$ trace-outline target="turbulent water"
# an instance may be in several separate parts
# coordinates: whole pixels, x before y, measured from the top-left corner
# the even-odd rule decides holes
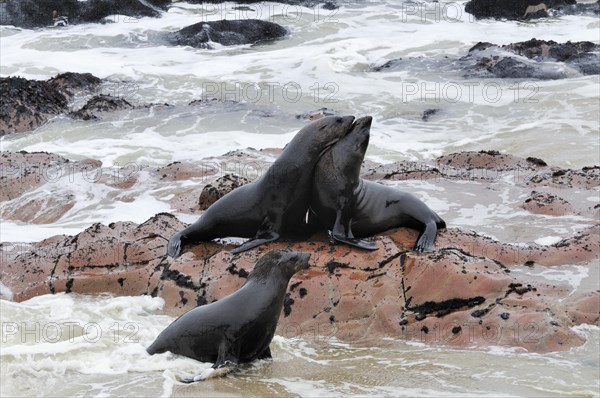
[[[122,97],[136,105],[166,103],[170,105],[102,115],[99,121],[77,121],[65,116],[56,118],[35,132],[5,136],[0,142],[2,150],[50,151],[72,159],[92,158],[101,160],[104,167],[146,167],[219,155],[232,149],[282,147],[305,122],[295,116],[324,107],[340,113],[374,116],[368,159],[377,161],[422,160],[461,150],[492,150],[544,159],[548,164],[571,168],[600,164],[599,78],[566,70],[569,78],[553,81],[464,80],[460,70],[439,66],[464,55],[478,41],[506,44],[536,38],[560,42],[588,40],[599,43],[600,22],[597,17],[571,16],[526,22],[502,21],[476,21],[464,11],[464,3],[410,3],[376,0],[348,2],[337,11],[262,3],[238,10],[233,3],[203,6],[177,3],[159,19],[113,16],[113,23],[30,30],[0,27],[1,74],[44,80],[62,72],[89,72],[106,80],[98,92]],[[149,359],[143,349],[172,318],[160,314],[160,300],[146,297],[117,298],[56,295],[18,304],[2,301],[2,395],[195,396],[301,395],[306,396],[358,395],[507,396],[599,396],[599,329],[578,327],[589,340],[585,346],[564,354],[535,355],[503,350],[457,351],[397,341],[378,348],[320,340],[276,337],[273,362],[260,362],[242,370],[238,376],[194,386],[179,386],[173,380],[207,365],[165,354]],[[417,194],[454,226],[467,227],[505,241],[547,243],[569,236],[594,221],[580,216],[548,217],[514,211],[515,199],[504,185],[487,196],[468,195],[468,182],[408,181],[401,184]],[[181,183],[154,185],[141,179],[134,202],[115,202],[106,198],[108,189],[72,181],[70,188],[79,201],[60,221],[47,225],[28,225],[3,220],[0,241],[34,241],[59,233],[75,234],[95,222],[144,221],[157,212],[173,210],[167,201],[183,188]],[[170,46],[163,35],[203,20],[259,18],[279,23],[290,31],[287,38],[266,44],[205,50]],[[580,281],[597,287],[597,264],[590,268],[573,266],[549,272],[545,277],[574,285]],[[374,72],[372,68],[394,58],[413,59],[404,71]],[[192,100],[214,98],[237,101],[201,107],[188,105]],[[581,202],[598,203],[598,190],[574,193]],[[78,108],[95,93],[83,93],[72,107]],[[440,109],[425,123],[421,117],[426,109]],[[63,189],[48,183],[44,190]]]
[[[211,365],[166,353],[149,357],[145,350],[155,336],[173,319],[157,314],[163,299],[146,297],[92,297],[60,294],[56,296],[41,296],[20,304],[1,301],[2,318],[19,322],[3,322],[2,359],[2,396],[227,396],[231,397],[266,396],[302,396],[317,397],[351,395],[400,396],[499,397],[522,396],[597,396],[598,366],[598,331],[591,327],[577,327],[578,333],[590,339],[586,345],[566,354],[535,355],[503,349],[480,351],[453,350],[431,347],[416,342],[389,341],[376,347],[343,344],[326,338],[287,338],[277,335],[272,344],[274,361],[258,361],[241,369],[236,376],[183,386],[177,380],[197,373]]]

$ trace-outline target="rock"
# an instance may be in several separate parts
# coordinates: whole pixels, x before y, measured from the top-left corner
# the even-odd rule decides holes
[[[330,116],[339,115],[339,113],[325,107],[319,109],[311,111],[308,111],[301,114],[297,114],[296,117],[297,119],[302,120],[312,121],[317,120],[323,117]]]
[[[465,76],[470,77],[528,78],[549,80],[565,78],[569,75],[551,63],[562,62],[585,75],[592,75],[600,73],[600,61],[599,46],[591,42],[573,42],[559,43],[552,41],[534,39],[502,46],[498,46],[488,43],[479,43],[470,49],[468,54],[459,60],[466,71]]]
[[[43,81],[29,80],[17,77],[7,77],[5,78],[0,78],[0,91],[2,95],[0,99],[0,136],[7,134],[33,130],[44,124],[53,116],[57,115],[66,111],[68,103],[67,98],[54,86],[47,82]]]
[[[569,319],[574,325],[585,324],[600,326],[600,292],[595,291],[581,294],[571,295],[565,300]]]
[[[67,72],[45,81],[29,80],[17,77],[0,78],[0,90],[3,94],[0,99],[0,136],[7,134],[34,130],[48,121],[51,117],[68,111],[68,103],[77,94],[84,92],[93,92],[100,85],[100,79],[88,73],[83,74]]]
[[[306,7],[314,7],[320,3],[324,9],[331,10],[338,8],[336,1],[320,0],[276,0],[275,3],[279,3],[289,5],[296,5]],[[239,0],[235,2],[238,4],[250,4],[256,7],[260,7],[256,0]],[[187,0],[187,2],[194,4],[202,3],[206,3],[206,0]],[[210,3],[217,4],[225,3],[230,0],[211,0]]]
[[[97,119],[98,117],[95,112],[107,112],[136,109],[136,107],[123,98],[109,96],[111,95],[100,94],[90,99],[82,108],[77,111],[70,113],[71,117],[84,120]]]
[[[600,166],[594,166],[592,167],[584,167],[579,170],[566,170],[554,167],[543,169],[528,177],[526,184],[529,186],[543,186],[559,188],[576,188],[591,189],[600,186]]]
[[[201,178],[216,174],[217,171],[214,164],[204,163],[200,166],[196,164],[181,162],[171,162],[166,166],[157,168],[155,172],[159,179],[165,181],[179,181],[188,180],[196,178]]]
[[[63,195],[51,195],[41,198],[35,196],[28,198],[27,196],[20,198],[18,202],[14,202],[3,206],[0,214],[3,219],[36,224],[47,224],[55,222],[68,212],[75,204],[75,199],[74,195],[68,194]]]
[[[562,198],[545,192],[532,191],[531,196],[524,200],[523,208],[535,214],[543,214],[555,216],[560,216],[574,214],[575,211],[570,203]]]
[[[228,193],[237,188],[250,182],[247,178],[246,178],[231,174],[226,174],[216,180],[214,184],[212,183],[206,185],[202,191],[198,200],[198,206],[200,210],[205,210],[216,201]]]
[[[596,16],[600,14],[600,1],[598,0],[592,3],[582,2],[572,3],[555,7],[555,15],[559,16],[570,15],[581,15]]]
[[[425,109],[427,110],[423,111],[421,118],[422,121],[429,121],[430,117],[439,113],[440,109]]]
[[[0,159],[0,202],[7,201],[18,198],[25,193],[33,190],[49,182],[56,181],[63,177],[75,173],[92,171],[101,167],[102,163],[96,160],[88,159],[80,161],[72,162],[58,155],[44,152],[34,152],[30,153],[22,151],[20,152],[2,152]],[[7,216],[3,210],[3,217]],[[11,219],[21,219],[19,217]]]
[[[124,15],[132,18],[151,17],[156,17],[160,15],[161,9],[166,9],[170,2],[163,0],[148,0],[143,2],[136,0],[89,0],[85,1],[69,0],[7,0],[3,12],[2,24],[13,25],[24,28],[48,27],[53,25],[54,10],[57,15],[67,17],[70,24],[92,22],[105,22],[106,17],[112,15]]]
[[[454,59],[446,57],[416,57],[404,59],[400,58],[387,61],[381,65],[371,66],[371,72],[385,72],[409,70],[435,70],[441,73],[456,73],[457,69],[466,78],[499,78],[553,80],[581,75],[595,75],[600,74],[600,46],[590,42],[573,42],[559,43],[552,41],[537,40],[536,38],[526,41],[500,46],[487,42],[480,42],[473,46],[466,55],[458,59]]]
[[[252,19],[244,20],[226,20],[201,22],[184,28],[168,36],[169,41],[175,45],[189,46],[199,48],[212,48],[211,43],[218,43],[225,46],[248,44],[254,44],[258,42],[277,39],[284,36],[288,33],[284,28],[277,24],[272,22]]]
[[[479,19],[483,18],[510,19],[523,19],[526,17],[532,18],[534,16],[542,17],[547,16],[547,13],[539,13],[540,10],[556,8],[571,4],[575,4],[577,0],[544,0],[543,2],[539,0],[508,0],[504,1],[492,0],[472,0],[465,4],[465,11],[473,15]],[[527,8],[534,5],[534,9]],[[541,7],[542,3],[546,7]]]
[[[388,164],[376,164],[368,165],[367,163],[363,164],[364,167],[361,173],[362,177],[369,180],[392,180],[396,181],[401,180],[426,180],[443,178],[440,170],[434,166],[423,163],[407,161],[400,161]]]
[[[506,266],[520,266],[525,264],[547,266],[555,266],[563,264],[574,264],[591,262],[597,258],[597,249],[600,245],[600,224],[596,224],[571,237],[549,246],[533,244],[523,245],[505,244],[490,238],[479,235],[475,233],[455,228],[449,228],[439,233],[435,244],[439,249],[450,248],[458,248],[471,256],[488,258]],[[393,231],[389,231],[390,236],[394,238]]]
[[[532,352],[562,351],[579,346],[585,341],[569,328],[578,322],[597,322],[599,296],[597,292],[562,300],[569,295],[569,290],[543,285],[511,273],[495,256],[486,257],[470,254],[463,248],[471,244],[476,247],[485,238],[462,231],[441,231],[439,235],[440,248],[432,253],[418,255],[406,249],[413,246],[418,234],[413,230],[399,229],[374,239],[380,250],[368,252],[342,245],[331,245],[322,235],[305,242],[276,242],[236,255],[230,253],[232,246],[211,242],[185,247],[181,256],[175,260],[165,256],[169,236],[185,226],[174,217],[164,212],[139,225],[132,223],[95,224],[75,236],[57,236],[37,243],[20,245],[4,244],[0,246],[3,262],[0,272],[1,283],[13,292],[12,300],[21,301],[39,294],[62,292],[95,293],[105,292],[120,295],[147,294],[164,298],[166,312],[175,315],[222,298],[240,287],[260,256],[271,250],[285,248],[311,252],[311,268],[291,279],[277,333],[290,337],[301,335],[336,337],[345,341],[367,341],[375,343],[386,337],[402,338],[456,347],[491,346],[521,347]],[[569,264],[576,260],[563,246],[557,244],[555,258]],[[572,239],[574,245],[593,245],[589,239],[591,231]]]
[[[471,170],[476,169],[484,169],[501,171],[518,169],[533,170],[540,164],[534,160],[529,160],[507,154],[502,154],[497,151],[491,150],[475,152],[468,151],[441,156],[437,160],[438,165],[444,167],[451,167],[457,169]]]
[[[75,95],[81,92],[91,93],[95,91],[101,83],[102,80],[89,73],[79,73],[67,72],[58,75],[48,80],[48,83],[54,86],[66,97],[71,100],[72,100]]]

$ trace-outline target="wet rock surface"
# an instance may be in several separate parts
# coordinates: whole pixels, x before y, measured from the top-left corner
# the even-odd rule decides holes
[[[67,110],[68,102],[67,98],[53,85],[45,81],[28,80],[20,77],[8,77],[4,78],[0,78],[0,92],[2,93],[0,101],[0,136],[7,134],[33,130],[48,121],[50,117],[63,113]]]
[[[549,266],[558,271],[572,267],[589,267],[591,279],[599,263],[600,225],[583,226],[580,231],[553,244],[505,243],[466,229],[450,228],[439,232],[433,253],[416,254],[411,251],[418,236],[417,231],[403,228],[391,230],[373,239],[380,249],[370,253],[343,245],[333,245],[323,233],[304,241],[275,242],[238,255],[230,254],[234,245],[217,241],[185,246],[182,255],[175,260],[165,256],[169,236],[186,226],[171,214],[161,213],[140,224],[125,221],[106,225],[96,223],[75,236],[56,236],[36,243],[1,243],[0,281],[6,288],[4,298],[20,301],[42,294],[61,292],[126,295],[147,294],[165,299],[165,312],[175,315],[221,298],[239,289],[261,255],[270,250],[285,248],[312,253],[310,269],[295,276],[290,285],[277,332],[283,335],[315,334],[347,340],[376,342],[388,337],[459,347],[498,345],[523,348],[532,352],[562,351],[585,343],[570,327],[583,323],[599,325],[600,295],[598,291],[540,277]],[[77,204],[78,198],[69,196],[69,190],[53,192],[52,198],[39,193],[51,187],[61,187],[60,180],[47,180],[44,175],[57,176],[69,167],[96,175],[89,183],[109,186],[116,200],[133,200],[142,183],[184,184],[174,192],[182,211],[198,216],[201,208],[238,186],[258,178],[281,149],[245,149],[192,163],[176,162],[157,168],[147,168],[130,173],[120,169],[120,180],[113,180],[113,172],[94,160],[71,162],[57,155],[42,153],[2,153],[3,218],[31,222],[54,222],[61,218],[61,210]],[[580,191],[588,198],[600,184],[600,167],[589,167],[578,170],[563,170],[531,156],[527,159],[494,151],[451,153],[425,163],[401,162],[384,165],[366,161],[361,176],[386,183],[395,180],[469,181],[471,191],[492,189],[503,184],[515,189],[515,210],[551,216],[585,214],[572,195]],[[523,173],[515,180],[514,172]]]
[[[105,18],[111,15],[124,15],[132,18],[151,17],[158,17],[161,11],[166,9],[171,1],[159,0],[147,0],[143,2],[136,0],[90,0],[86,1],[68,0],[7,0],[3,9],[2,24],[26,28],[46,27],[53,26],[54,22],[53,17],[56,10],[56,15],[67,17],[70,24],[96,22],[106,22]]]
[[[539,40],[535,39],[501,46],[481,42],[474,46],[461,61],[465,66],[467,76],[510,78],[528,78],[548,80],[557,79],[568,77],[568,74],[550,63],[561,62],[584,75],[595,75],[600,73],[600,47],[590,42],[574,42],[558,43],[554,41]],[[471,61],[474,65],[468,65]]]
[[[550,40],[539,40],[534,38],[530,40],[501,46],[486,42],[480,42],[471,48],[466,55],[457,59],[446,57],[442,59],[425,57],[403,58],[392,59],[381,64],[372,66],[370,71],[377,72],[389,72],[424,68],[438,70],[442,73],[458,73],[467,79],[485,79],[490,78],[552,80],[561,79],[583,75],[596,75],[600,73],[600,47],[592,42],[570,42],[560,43]]]
[[[218,43],[225,46],[235,45],[250,44],[281,38],[287,34],[285,28],[273,22],[253,19],[247,19],[245,20],[228,20],[200,22],[168,35],[168,40],[175,45],[189,46],[199,48],[212,48],[212,43]]]
[[[7,134],[32,131],[38,128],[47,122],[53,117],[67,114],[72,118],[84,120],[92,120],[99,119],[104,113],[130,110],[169,107],[169,104],[133,104],[127,100],[136,86],[135,84],[125,85],[127,97],[113,96],[101,93],[102,80],[89,73],[82,73],[64,72],[46,81],[30,80],[17,77],[0,78],[0,91],[2,95],[0,99],[0,136]],[[72,110],[74,103],[85,100],[85,104],[76,110]]]
[[[44,124],[52,117],[68,112],[69,104],[76,94],[83,92],[87,93],[92,92],[100,85],[100,79],[88,73],[83,74],[67,72],[59,75],[46,81],[30,80],[18,77],[10,77],[0,78],[0,130],[0,135],[30,131],[34,130]]]
[[[142,224],[124,222],[107,225],[95,224],[75,236],[58,236],[33,244],[2,244],[3,265],[0,276],[3,284],[13,292],[12,300],[20,301],[41,294],[61,292],[94,293],[106,292],[118,295],[147,294],[164,298],[166,311],[171,314],[180,314],[196,306],[215,301],[237,290],[244,282],[259,257],[268,251],[283,248],[312,252],[311,268],[295,276],[290,283],[286,307],[279,324],[279,333],[315,333],[348,341],[369,340],[392,337],[460,347],[499,345],[524,348],[533,352],[561,351],[583,344],[583,340],[569,328],[582,322],[598,324],[600,295],[597,291],[575,296],[563,303],[560,299],[572,296],[568,287],[530,281],[524,276],[510,272],[511,263],[469,252],[469,244],[482,237],[455,228],[440,232],[438,250],[427,254],[416,254],[405,249],[414,245],[417,234],[409,229],[399,229],[374,239],[380,250],[366,252],[343,246],[334,246],[318,235],[306,242],[277,242],[235,256],[228,251],[234,246],[211,242],[187,247],[177,260],[165,256],[167,238],[185,225],[169,214],[158,214]],[[585,251],[585,244],[599,244],[597,229],[583,233],[581,238],[559,243],[556,248],[557,264],[587,261],[597,255]],[[585,255],[575,261],[569,252],[559,249],[565,245]],[[529,338],[514,338],[513,328],[522,328]],[[522,249],[524,258],[535,258],[537,249]]]
[[[598,6],[597,3],[591,4],[580,4],[575,0],[550,0],[546,1],[532,0],[509,0],[505,1],[485,0],[472,0],[465,4],[465,11],[473,15],[478,19],[485,18],[520,20],[547,17],[551,14],[565,15],[582,14],[592,14],[597,13]]]
[[[83,107],[76,111],[69,113],[71,117],[78,119],[86,120],[97,119],[98,117],[97,113],[127,110],[135,109],[136,107],[125,99],[108,95],[101,94],[90,99]]]
[[[54,86],[64,95],[71,100],[77,94],[83,91],[88,92],[93,92],[101,83],[101,79],[89,73],[82,73],[64,72],[48,80],[48,83]]]

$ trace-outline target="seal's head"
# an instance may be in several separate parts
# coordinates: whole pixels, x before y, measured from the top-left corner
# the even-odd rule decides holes
[[[325,155],[324,164],[329,163],[327,167],[329,169],[338,168],[340,173],[348,178],[352,177],[352,180],[357,180],[353,183],[356,185],[358,180],[362,163],[369,143],[370,131],[372,120],[371,115],[357,119],[354,123],[350,132],[346,135],[331,149],[329,157]]]
[[[372,122],[372,116],[366,116],[356,120],[353,125],[352,130],[340,141],[346,143],[347,147],[352,153],[356,153],[363,157],[368,146],[370,135],[370,130]]]
[[[301,270],[309,268],[309,263],[310,253],[289,251],[290,250],[275,250],[266,254],[259,259],[254,269],[248,277],[248,281],[262,282],[274,278],[280,278],[284,280],[286,284],[293,275]]]
[[[314,121],[301,129],[290,143],[286,146],[285,151],[289,148],[293,151],[297,151],[299,146],[303,146],[306,152],[315,155],[320,155],[352,130],[354,120],[354,116],[327,116]]]

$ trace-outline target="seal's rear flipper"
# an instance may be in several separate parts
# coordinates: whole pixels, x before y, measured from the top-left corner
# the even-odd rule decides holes
[[[334,240],[343,243],[366,250],[378,250],[378,246],[373,242],[368,240],[355,238],[348,238],[348,237],[332,235]]]
[[[352,207],[346,204],[343,208],[337,210],[336,218],[332,232],[333,240],[366,250],[377,250],[378,246],[373,242],[363,239],[355,238],[351,230],[352,220],[348,210]]]
[[[181,249],[181,242],[182,236],[180,232],[175,233],[170,239],[168,243],[167,253],[170,257],[175,258],[179,256]]]
[[[265,231],[267,232],[262,232],[255,238],[249,240],[239,246],[231,251],[231,253],[235,254],[252,249],[265,243],[276,241],[280,237],[279,233],[272,231]]]

